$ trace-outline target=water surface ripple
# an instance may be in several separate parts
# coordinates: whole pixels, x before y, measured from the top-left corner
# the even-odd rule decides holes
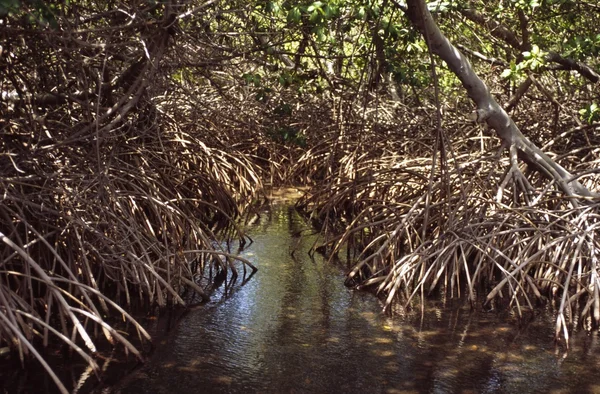
[[[132,393],[494,393],[600,392],[598,345],[598,335],[577,334],[568,358],[552,344],[552,324],[544,314],[525,326],[507,315],[472,313],[465,306],[433,305],[423,318],[413,316],[389,318],[381,313],[381,304],[373,295],[344,288],[341,268],[323,261],[320,255],[311,260],[307,252],[316,240],[290,206],[280,206],[266,211],[259,222],[248,230],[255,242],[242,254],[260,268],[253,278],[226,298],[220,298],[186,315],[164,342],[157,349],[148,363],[127,379],[113,392]]]

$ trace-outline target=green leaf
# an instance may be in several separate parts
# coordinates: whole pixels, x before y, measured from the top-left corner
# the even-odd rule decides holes
[[[590,104],[587,108],[583,108],[579,110],[579,114],[581,115],[582,120],[589,124],[591,124],[596,121],[600,120],[600,108],[597,103],[593,102],[595,103]]]
[[[301,19],[301,12],[299,8],[298,7],[294,7],[288,12],[287,16],[287,20],[288,22],[299,23]]]
[[[326,4],[324,8],[323,7],[325,18],[327,19],[331,19],[336,17],[339,16],[339,8],[334,4]]]
[[[357,11],[356,15],[358,19],[363,20],[365,19],[366,13],[365,7],[359,7],[358,11]]]
[[[450,3],[446,1],[435,1],[427,3],[427,6],[430,12],[443,12],[447,10],[450,5]]]
[[[0,0],[0,17],[6,16],[6,15],[14,13],[19,9],[21,5],[19,1],[20,0]]]
[[[275,1],[269,1],[266,6],[265,11],[269,13],[278,13],[280,10],[280,5]]]
[[[509,69],[506,69],[502,72],[501,77],[501,78],[505,79],[510,78],[513,73],[513,70]]]
[[[325,29],[321,28],[320,28],[316,30],[317,35],[317,39],[322,42],[326,40],[326,38]]]
[[[371,11],[374,17],[378,17],[380,13],[380,9],[378,5],[376,4],[375,4],[371,7]]]
[[[310,14],[309,21],[314,24],[318,24],[322,19],[322,17],[318,10],[315,10]]]

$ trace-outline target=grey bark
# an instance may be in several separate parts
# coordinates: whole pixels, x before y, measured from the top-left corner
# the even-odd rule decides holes
[[[477,107],[477,121],[485,122],[495,131],[502,142],[504,148],[517,148],[520,157],[530,164],[546,177],[556,182],[561,191],[570,197],[592,197],[596,198],[600,196],[590,191],[576,180],[574,176],[559,164],[555,162],[526,137],[522,133],[507,113],[492,96],[487,86],[476,74],[468,61],[457,48],[452,45],[438,27],[423,0],[407,0],[407,16],[424,37],[430,50],[446,62],[450,70],[458,77],[469,96],[475,103]]]

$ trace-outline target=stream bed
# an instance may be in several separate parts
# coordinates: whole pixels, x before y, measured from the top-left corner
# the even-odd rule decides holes
[[[535,393],[600,392],[600,359],[598,355],[598,334],[575,333],[569,353],[554,344],[551,313],[542,311],[535,319],[525,324],[505,314],[474,312],[462,301],[428,303],[426,314],[415,311],[407,315],[388,316],[382,313],[382,304],[374,295],[345,288],[343,268],[325,261],[319,254],[312,258],[307,254],[317,238],[290,205],[277,205],[263,212],[261,218],[247,230],[255,242],[241,254],[260,269],[246,284],[237,287],[226,297],[215,294],[213,300],[185,315],[158,346],[148,362],[116,386],[102,391],[117,393],[470,393]]]

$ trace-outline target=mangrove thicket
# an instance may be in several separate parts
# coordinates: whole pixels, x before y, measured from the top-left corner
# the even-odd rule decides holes
[[[556,316],[556,338],[567,344],[572,329],[597,329],[600,319],[599,237],[600,191],[600,4],[590,0],[433,1],[363,0],[286,1],[282,0],[0,0],[0,351],[23,365],[38,361],[64,393],[73,385],[59,380],[47,360],[50,349],[62,349],[72,357],[81,357],[99,378],[103,372],[96,353],[114,346],[143,360],[140,345],[150,338],[133,313],[207,300],[211,279],[225,276],[231,286],[257,269],[230,249],[229,241],[252,242],[243,232],[243,223],[265,199],[265,190],[287,185],[303,185],[309,189],[295,206],[322,234],[315,251],[346,261],[348,286],[374,291],[391,304],[417,308],[426,297],[442,294],[463,298],[475,308],[513,309],[522,317],[541,305],[551,305]]]

